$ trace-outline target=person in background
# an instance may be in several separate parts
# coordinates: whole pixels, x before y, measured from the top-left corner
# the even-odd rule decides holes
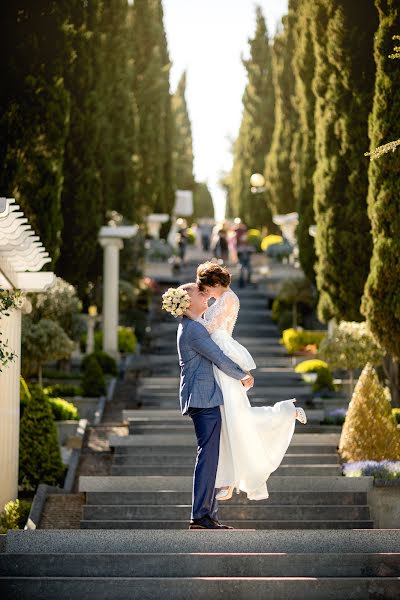
[[[229,252],[227,234],[228,233],[225,227],[222,227],[218,232],[218,238],[215,249],[215,253],[217,258],[221,260],[225,263],[229,257]]]
[[[240,236],[240,240],[238,243],[237,249],[238,259],[240,264],[239,285],[240,288],[244,288],[246,285],[251,283],[251,277],[252,273],[251,264],[251,255],[255,250],[253,246],[248,243],[247,238],[247,233]]]

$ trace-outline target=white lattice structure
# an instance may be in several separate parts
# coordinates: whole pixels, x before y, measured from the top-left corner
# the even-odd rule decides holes
[[[27,292],[41,292],[52,286],[56,276],[51,272],[39,272],[51,259],[14,199],[0,198],[0,289],[21,290]],[[0,330],[2,334],[2,340],[8,344],[8,350],[16,353],[16,358],[5,366],[0,374],[0,512],[6,502],[16,498],[18,493],[18,461],[19,439],[20,391],[21,322],[21,309],[13,309],[8,316],[0,316]]]

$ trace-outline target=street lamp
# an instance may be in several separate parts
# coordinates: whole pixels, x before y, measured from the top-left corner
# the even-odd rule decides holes
[[[263,175],[259,173],[255,173],[250,176],[251,192],[254,194],[265,192],[267,189],[266,183],[265,179]]]

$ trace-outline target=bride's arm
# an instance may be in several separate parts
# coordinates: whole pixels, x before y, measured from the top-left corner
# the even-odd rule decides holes
[[[227,318],[231,318],[233,317],[236,319],[238,308],[235,296],[231,294],[224,294],[217,302],[215,306],[213,305],[207,310],[203,317],[198,320],[207,330],[210,334],[223,326]]]

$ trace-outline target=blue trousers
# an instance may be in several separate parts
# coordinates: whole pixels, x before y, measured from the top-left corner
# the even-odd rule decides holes
[[[217,520],[218,503],[215,497],[215,485],[219,454],[219,449],[221,425],[221,417],[219,406],[211,408],[189,408],[188,412],[193,421],[198,444],[196,461],[194,471],[192,498],[192,508],[191,519],[198,519],[207,515]]]

